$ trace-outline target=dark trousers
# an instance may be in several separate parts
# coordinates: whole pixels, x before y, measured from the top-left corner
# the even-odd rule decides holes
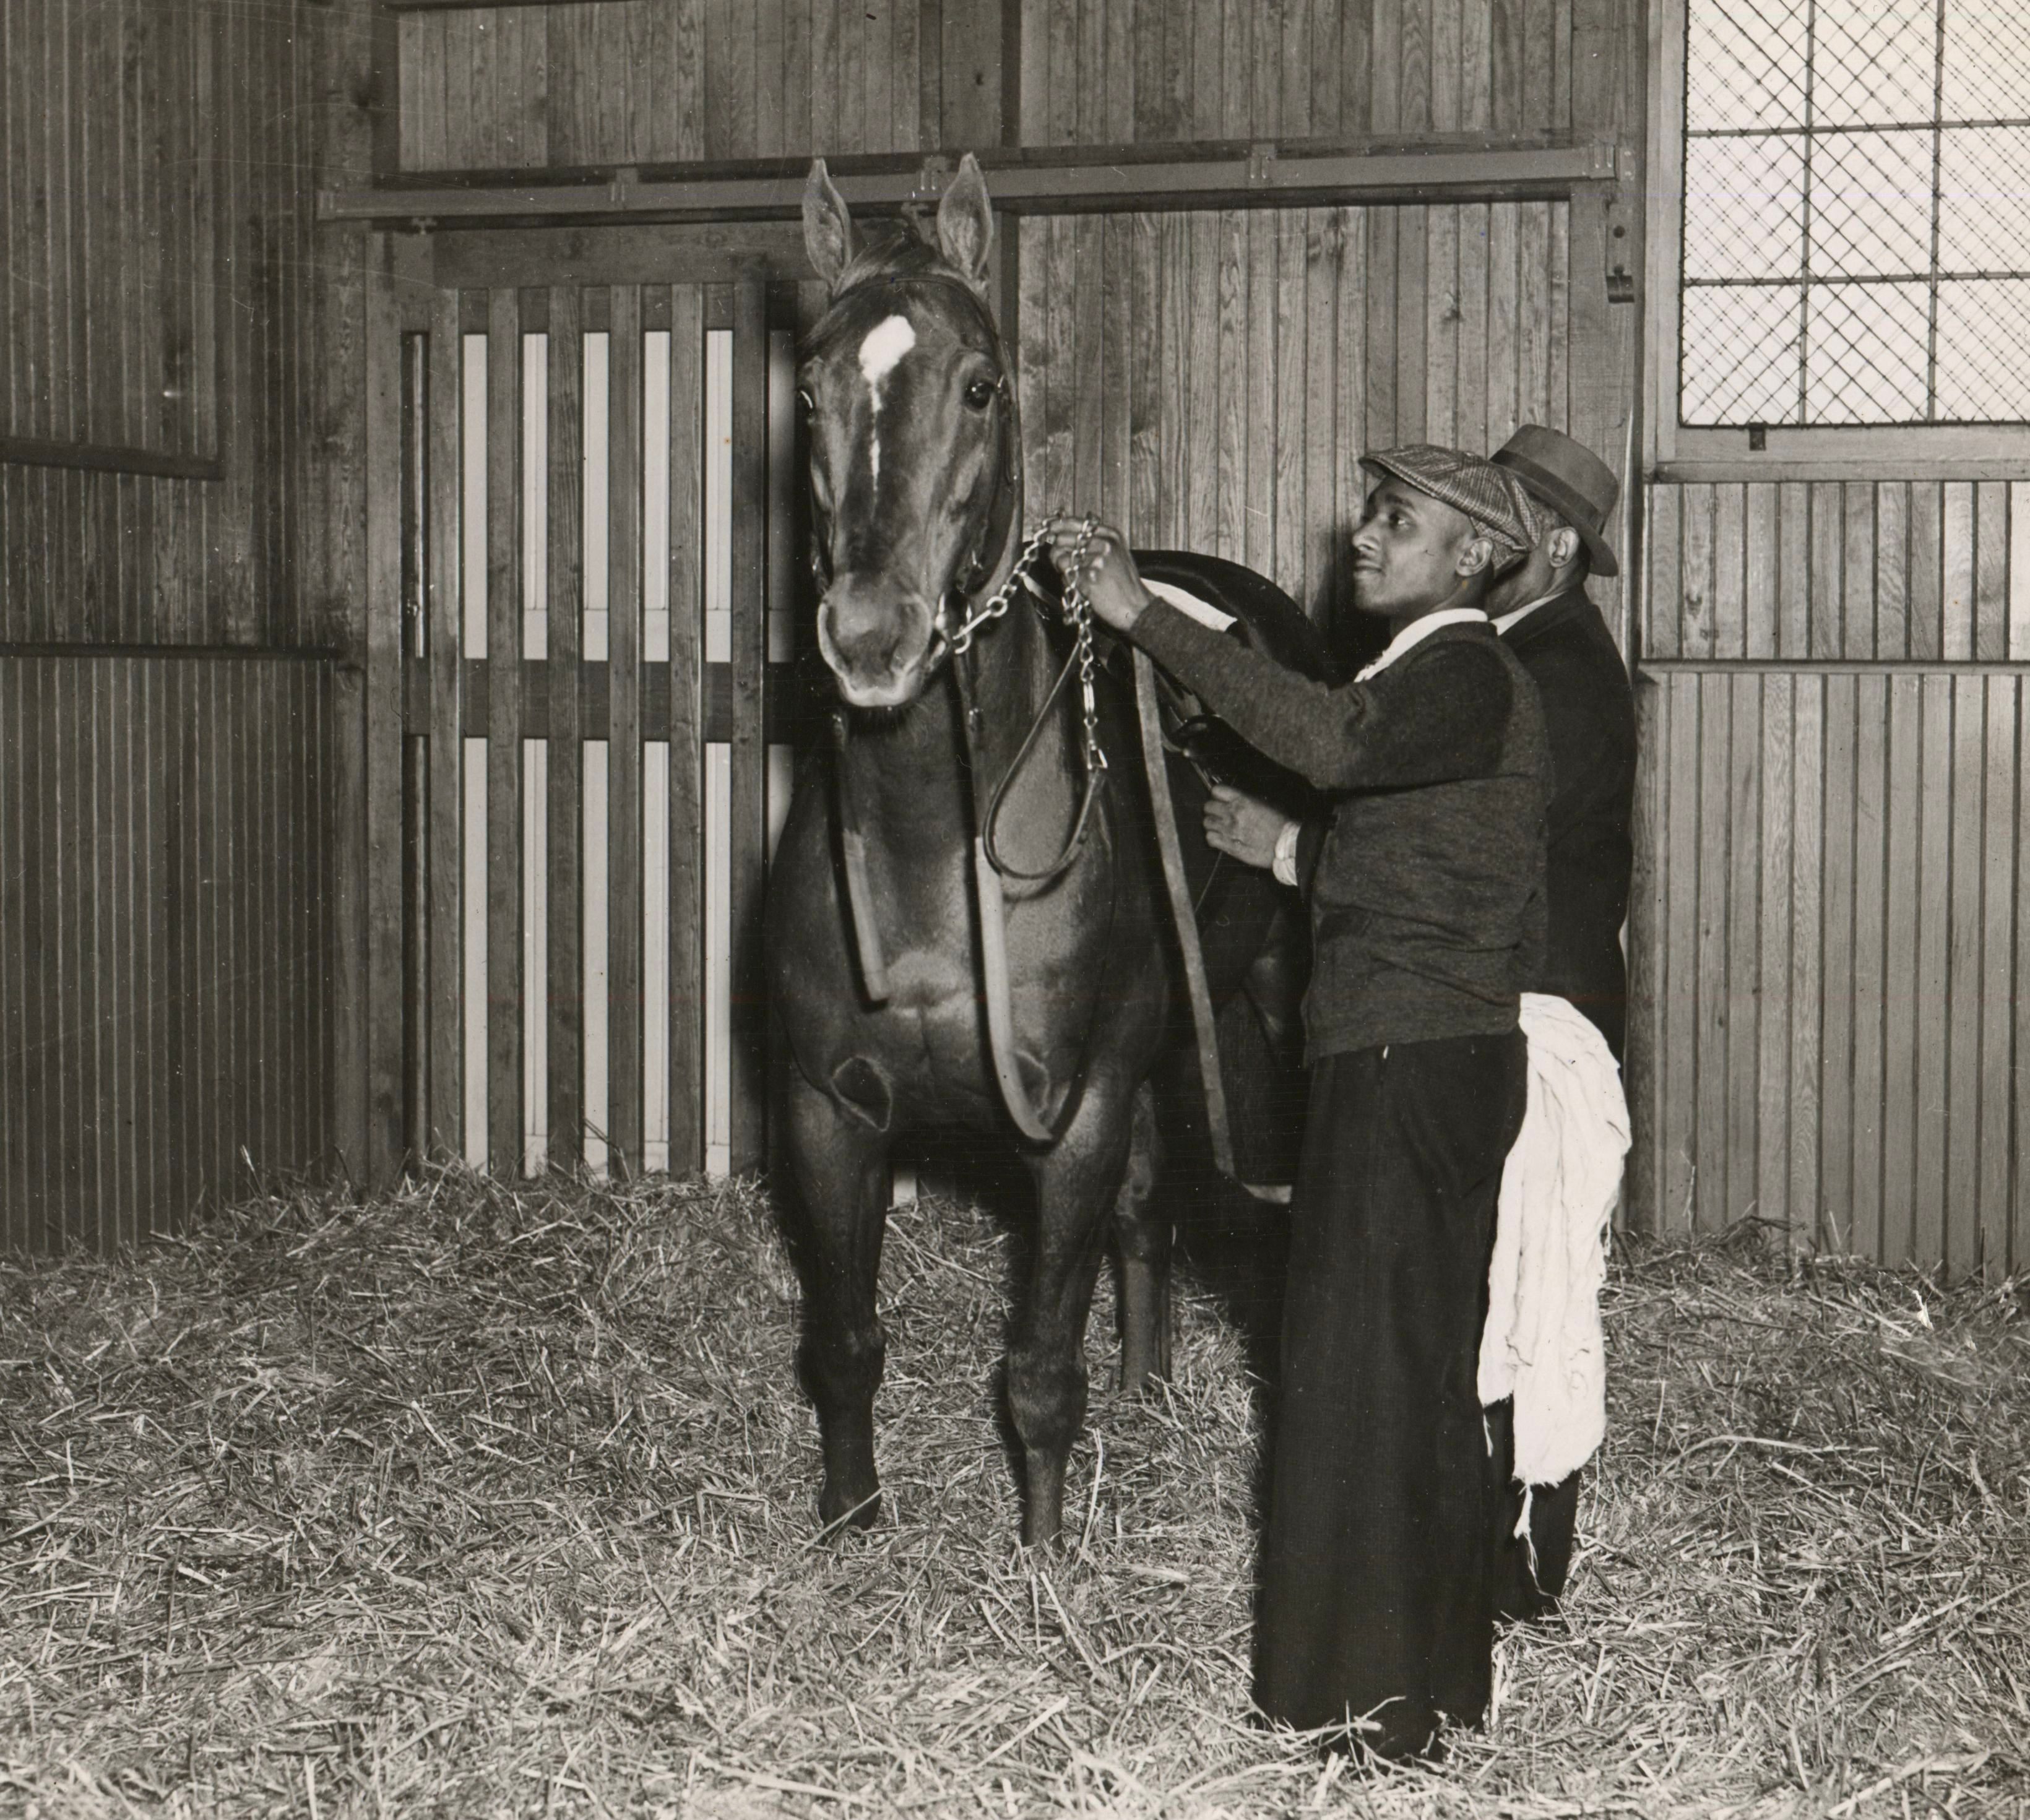
[[[1282,1348],[1282,1389],[1273,1451],[1257,1645],[1256,1699],[1266,1714],[1304,1729],[1374,1717],[1363,1736],[1392,1755],[1425,1749],[1444,1716],[1459,1725],[1478,1722],[1489,1700],[1493,1618],[1493,1537],[1500,1497],[1477,1391],[1477,1375],[1500,1174],[1524,1113],[1525,1039],[1516,1032],[1395,1045],[1331,1056],[1314,1068],[1303,1153],[1293,1205]]]
[[[1493,1577],[1495,1610],[1497,1618],[1518,1621],[1537,1618],[1556,1610],[1567,1580],[1574,1546],[1580,1473],[1575,1471],[1554,1486],[1537,1486],[1530,1499],[1528,1542],[1515,1534],[1525,1499],[1522,1488],[1513,1482],[1513,1401],[1505,1399],[1486,1410],[1498,1492],[1498,1515],[1495,1528]]]

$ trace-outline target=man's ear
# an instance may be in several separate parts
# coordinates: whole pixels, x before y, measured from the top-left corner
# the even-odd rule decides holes
[[[1570,526],[1560,524],[1549,532],[1545,540],[1546,554],[1554,569],[1562,570],[1570,566],[1575,559],[1582,547],[1580,534]]]
[[[1474,536],[1464,544],[1456,562],[1455,572],[1459,578],[1464,578],[1482,574],[1493,574],[1496,554],[1493,540],[1485,536]]]
[[[944,258],[976,292],[985,295],[994,238],[994,225],[991,206],[983,176],[972,153],[965,154],[957,174],[940,201],[937,217],[938,241]]]
[[[855,254],[856,238],[848,206],[830,179],[824,160],[818,158],[812,165],[801,205],[807,256],[830,294],[835,292],[840,276]]]

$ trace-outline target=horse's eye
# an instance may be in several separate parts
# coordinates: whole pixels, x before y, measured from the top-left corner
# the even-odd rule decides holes
[[[807,388],[799,388],[796,394],[798,408],[806,418],[815,414],[816,407],[815,399]]]
[[[976,379],[967,386],[965,394],[965,403],[975,411],[984,411],[992,401],[997,389],[994,384],[983,379]]]

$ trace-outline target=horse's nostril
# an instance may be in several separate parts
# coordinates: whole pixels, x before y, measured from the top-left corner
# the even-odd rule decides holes
[[[817,621],[820,654],[849,690],[882,691],[900,684],[924,659],[932,639],[932,616],[927,605],[906,596],[898,600],[890,589],[875,590],[850,577],[830,591],[820,604]]]

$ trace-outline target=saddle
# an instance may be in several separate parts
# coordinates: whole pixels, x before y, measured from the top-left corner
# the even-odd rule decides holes
[[[1136,552],[1136,565],[1145,581],[1175,604],[1179,592],[1232,622],[1225,633],[1281,666],[1313,680],[1328,680],[1332,664],[1323,636],[1294,600],[1256,572],[1218,558],[1177,552]],[[1210,783],[1225,783],[1299,815],[1310,807],[1314,793],[1300,778],[1261,755],[1175,680],[1163,675],[1166,744]]]

